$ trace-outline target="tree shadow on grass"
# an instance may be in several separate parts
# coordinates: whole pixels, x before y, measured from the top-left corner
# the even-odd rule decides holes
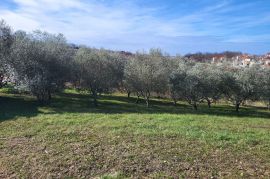
[[[46,114],[78,113],[93,113],[116,114],[126,114],[130,113],[147,114],[185,114],[217,116],[237,117],[246,118],[263,118],[270,119],[270,112],[261,108],[247,107],[242,107],[239,113],[235,112],[234,107],[227,105],[215,105],[210,109],[208,109],[207,105],[203,104],[199,106],[198,111],[193,110],[190,106],[183,103],[178,104],[177,106],[173,106],[172,102],[168,100],[162,100],[152,99],[150,102],[151,106],[147,108],[144,101],[140,99],[139,104],[135,104],[137,98],[133,97],[129,98],[122,96],[105,95],[99,98],[99,107],[93,107],[91,96],[86,94],[62,93],[54,96],[50,104],[43,107],[49,109],[48,112],[43,112],[39,111],[39,105],[36,100],[28,96],[13,95],[0,97],[0,122],[22,116],[25,117],[33,117],[41,113]]]
[[[17,95],[13,95],[12,97],[6,96],[0,96],[0,122],[11,119],[15,119],[15,118],[20,116],[27,117],[32,117],[38,115],[38,113],[41,113],[38,110],[38,104],[34,99],[24,98],[23,96]]]
[[[168,100],[164,100],[152,99],[150,102],[151,107],[147,108],[144,101],[145,100],[140,99],[139,104],[135,104],[137,98],[133,97],[128,98],[124,96],[118,96],[108,95],[100,97],[99,102],[99,107],[93,107],[92,102],[90,95],[80,94],[61,94],[55,98],[53,103],[50,105],[56,113],[64,113],[68,112],[73,113],[97,113],[118,114],[129,113],[152,114],[191,114],[221,116],[235,117],[254,118],[265,118],[270,119],[270,113],[266,109],[253,107],[242,107],[238,114],[233,106],[225,105],[214,105],[209,109],[206,104],[201,104],[198,109],[198,111],[193,110],[190,106],[184,103],[177,104],[175,107],[172,102]]]

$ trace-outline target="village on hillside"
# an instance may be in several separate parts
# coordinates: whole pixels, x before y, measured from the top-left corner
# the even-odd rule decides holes
[[[235,52],[227,51],[226,52],[218,53],[201,53],[201,52],[190,54],[186,54],[183,58],[183,59],[198,62],[213,63],[211,64],[221,65],[226,64],[231,65],[234,67],[249,67],[255,65],[259,65],[263,67],[264,68],[270,68],[270,52],[263,55],[253,55],[239,52]],[[133,53],[125,51],[119,51],[121,52],[117,52],[124,56],[129,57],[134,55]],[[182,58],[179,56],[168,56],[171,57],[178,57]]]
[[[212,59],[211,63],[218,64],[222,64],[227,63],[231,64],[235,67],[247,67],[255,65],[261,65],[261,66],[266,68],[270,68],[270,53],[269,53],[260,56],[256,55],[242,54],[231,57],[228,58],[226,55],[216,55],[212,57]]]

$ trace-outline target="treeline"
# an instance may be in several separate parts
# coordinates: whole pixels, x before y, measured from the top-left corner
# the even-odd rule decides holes
[[[232,58],[237,56],[244,55],[240,52],[236,52],[228,51],[224,51],[226,52],[218,53],[202,53],[200,52],[192,54],[187,54],[183,57],[185,57],[191,60],[198,62],[209,62],[211,61],[213,57],[223,57],[227,59],[232,59]]]
[[[21,31],[13,32],[5,22],[1,20],[0,25],[0,87],[3,87],[8,81],[14,84],[18,91],[27,92],[37,97],[37,100],[42,103],[46,103],[50,101],[53,93],[58,92],[64,89],[67,82],[79,90],[86,90],[90,92],[93,99],[94,105],[98,106],[98,95],[104,93],[110,93],[116,90],[127,93],[127,95],[134,94],[139,98],[143,98],[148,108],[151,97],[166,97],[170,96],[175,105],[179,100],[184,100],[197,110],[199,103],[206,102],[210,108],[211,104],[221,99],[226,99],[231,101],[235,106],[237,112],[241,104],[248,100],[263,100],[268,102],[270,107],[270,70],[258,66],[254,66],[247,68],[235,68],[229,65],[218,66],[210,63],[196,63],[181,57],[171,57],[167,54],[163,53],[160,49],[153,49],[146,53],[139,53],[134,54],[110,51],[102,49],[96,49],[83,46],[78,47],[68,44],[64,36],[60,34],[56,35],[38,31],[32,33],[28,33]]]

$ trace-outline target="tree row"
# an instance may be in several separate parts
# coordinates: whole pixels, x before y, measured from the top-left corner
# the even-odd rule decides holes
[[[46,32],[36,31],[29,33],[22,31],[13,32],[9,26],[3,21],[0,21],[0,88],[8,83],[12,83],[19,92],[27,92],[36,97],[39,102],[46,103],[50,101],[53,93],[59,92],[65,88],[65,84],[69,83],[78,90],[87,90],[91,95],[94,105],[98,106],[98,95],[104,93],[110,93],[116,91],[126,92],[128,96],[135,94],[138,98],[143,98],[148,108],[150,106],[150,97],[170,97],[175,105],[180,100],[185,101],[197,110],[199,104],[205,102],[210,108],[211,104],[221,99],[231,101],[235,106],[237,112],[242,103],[248,100],[260,100],[267,101],[270,107],[270,70],[259,66],[253,66],[245,68],[236,68],[229,64],[220,65],[216,65],[208,63],[199,63],[180,56],[172,57],[158,49],[152,49],[148,52],[138,52],[134,54],[124,53],[102,49],[91,48],[84,46],[76,46],[68,44],[65,38],[62,34],[51,34]]]

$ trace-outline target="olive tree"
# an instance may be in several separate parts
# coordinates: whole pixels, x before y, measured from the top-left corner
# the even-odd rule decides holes
[[[10,69],[9,62],[11,47],[11,46],[13,42],[13,35],[10,27],[7,25],[6,24],[4,20],[1,20],[0,23],[0,88],[4,86],[7,82],[6,78],[9,76]]]
[[[209,108],[211,108],[211,104],[221,98],[222,94],[222,81],[221,76],[222,72],[220,68],[220,67],[206,63],[199,63],[194,66],[194,70],[201,83],[202,87],[203,100],[206,100]]]
[[[222,78],[223,88],[223,92],[227,98],[231,101],[232,101],[235,106],[236,111],[239,112],[240,105],[245,101],[248,100],[254,100],[259,99],[261,92],[262,85],[261,81],[263,80],[263,76],[262,69],[258,66],[251,66],[253,67],[245,68],[240,68],[238,69],[234,68],[224,69],[223,72],[224,72]]]
[[[176,60],[175,59],[170,57],[169,54],[165,53],[163,53],[161,49],[150,49],[149,53],[149,57],[153,62],[158,70],[155,71],[155,73],[156,77],[154,86],[153,91],[155,93],[156,97],[160,97],[165,95],[169,93],[169,77],[171,73],[172,70],[177,69],[178,65]]]
[[[152,49],[149,54],[138,53],[133,57],[129,60],[125,68],[124,78],[125,82],[129,87],[133,91],[137,93],[138,97],[141,96],[144,98],[147,107],[149,107],[149,102],[152,92],[159,93],[165,93],[168,89],[168,69],[166,68],[165,61],[161,52],[157,50]]]
[[[181,63],[183,64],[180,64],[178,69],[170,75],[170,82],[172,93],[172,94],[176,95],[181,99],[187,101],[196,111],[198,106],[198,105],[204,97],[204,84],[203,84],[199,75],[200,72],[197,67],[186,63]]]
[[[270,110],[270,69],[264,69],[263,78],[263,85],[262,89],[261,87],[262,91],[261,95],[263,100],[267,101],[268,110]]]
[[[56,91],[62,89],[64,83],[67,79],[69,74],[70,64],[73,54],[73,50],[67,45],[66,40],[62,34],[54,35],[46,32],[36,31],[32,33],[28,34],[22,31],[15,32],[15,40],[12,46],[12,55],[11,66],[15,69],[16,77],[16,83],[19,89],[28,91],[32,94],[37,97],[38,101],[42,103],[47,102],[51,99],[51,93]]]
[[[87,90],[91,91],[94,105],[96,106],[98,105],[97,101],[98,93],[102,93],[111,92],[109,91],[118,86],[120,76],[122,75],[118,68],[118,64],[120,64],[118,55],[112,54],[105,50],[92,49],[84,47],[78,50],[75,56],[75,61],[78,71],[77,71],[79,79],[80,87]]]
[[[127,92],[129,98],[130,94],[130,92],[128,86],[125,86],[124,81],[124,70],[129,58],[129,57],[126,56],[118,52],[113,52],[115,53],[110,52],[112,53],[109,53],[111,60],[111,66],[114,76],[115,74],[115,79],[113,87],[118,89],[119,91],[123,91],[123,88],[125,92]]]

